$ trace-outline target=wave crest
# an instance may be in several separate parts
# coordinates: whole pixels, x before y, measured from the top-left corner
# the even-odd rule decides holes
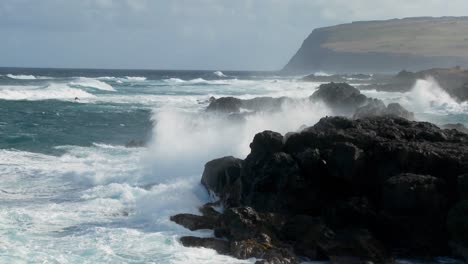
[[[76,81],[71,82],[70,85],[75,86],[86,88],[90,88],[99,90],[108,91],[116,91],[112,86],[102,81],[96,79],[83,77],[79,77]]]
[[[62,84],[50,84],[44,87],[28,86],[0,86],[0,99],[9,100],[32,100],[30,101],[55,99],[60,100],[73,100],[77,97],[81,99],[82,98],[91,98],[95,97],[95,96],[85,91],[78,89],[69,87],[68,85]]]
[[[31,75],[21,75],[7,74],[6,76],[9,78],[13,79],[22,80],[35,80],[36,78],[35,76]]]

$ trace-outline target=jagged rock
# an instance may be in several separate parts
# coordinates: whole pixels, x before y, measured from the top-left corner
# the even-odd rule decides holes
[[[214,249],[220,254],[226,255],[230,253],[230,245],[228,241],[212,238],[202,238],[190,236],[180,237],[180,241],[184,246],[189,247],[200,247]]]
[[[449,255],[449,229],[453,241],[450,245],[459,253],[465,247],[466,207],[463,203],[453,207],[466,195],[465,177],[468,173],[468,135],[454,130],[444,130],[430,123],[412,121],[392,116],[381,116],[354,120],[342,117],[329,117],[321,119],[318,123],[297,133],[289,133],[284,137],[278,133],[267,131],[257,134],[251,145],[251,153],[242,161],[231,157],[213,161],[207,164],[202,181],[211,192],[216,193],[226,210],[219,215],[208,208],[206,214],[218,219],[214,225],[215,236],[229,239],[229,254],[242,258],[262,255],[261,263],[295,263],[290,252],[313,259],[328,259],[333,263],[394,263],[393,258],[388,252],[398,252],[400,256],[432,256]]]

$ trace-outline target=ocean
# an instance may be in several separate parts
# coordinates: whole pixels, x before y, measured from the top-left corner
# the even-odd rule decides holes
[[[249,144],[256,133],[265,130],[272,130],[284,133],[315,124],[320,118],[331,114],[330,110],[320,103],[312,104],[304,100],[316,90],[321,83],[299,81],[301,76],[283,76],[274,72],[108,70],[0,68],[0,263],[253,263],[255,260],[239,260],[219,255],[208,249],[184,248],[177,240],[182,235],[212,236],[212,231],[192,232],[169,221],[169,216],[179,213],[197,213],[197,207],[209,201],[210,197],[199,183],[204,164],[211,159],[229,155],[244,158],[249,152]],[[386,103],[397,102],[415,113],[416,120],[433,122],[439,125],[450,123],[461,123],[468,127],[468,104],[456,102],[432,80],[419,80],[412,90],[404,93],[380,92],[373,90],[361,91],[367,96],[383,99]],[[245,122],[233,122],[222,115],[203,112],[211,97],[232,96],[245,99],[263,96],[297,98],[296,102],[283,105],[280,111],[273,113],[258,113],[247,115]],[[439,258],[438,263],[456,263],[453,259]],[[400,263],[419,263],[401,259]]]

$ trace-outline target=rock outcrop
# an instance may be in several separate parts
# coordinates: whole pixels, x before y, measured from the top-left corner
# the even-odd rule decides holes
[[[414,114],[408,111],[397,103],[392,103],[387,106],[381,100],[367,97],[354,87],[346,83],[333,83],[323,84],[308,98],[311,103],[322,102],[326,104],[332,111],[334,115],[338,115],[350,117],[354,117],[355,119],[373,116],[395,116],[405,118],[409,120],[414,120]],[[293,102],[293,99],[285,97],[276,98],[262,97],[245,100],[232,97],[223,97],[210,100],[210,103],[206,109],[209,112],[218,112],[228,114],[231,119],[238,120],[242,118],[241,109],[243,109],[254,112],[259,111],[280,111],[283,103],[288,102]]]
[[[181,215],[173,217],[180,223],[191,229],[195,226],[205,227],[207,222],[212,224],[216,238],[226,242],[182,238],[184,245],[209,247],[238,258],[256,257],[266,263],[297,263],[302,256],[314,260],[330,260],[334,263],[394,263],[394,256],[434,256],[456,254],[463,256],[468,242],[467,231],[468,221],[466,208],[468,163],[468,135],[454,130],[443,130],[429,123],[410,121],[400,118],[386,116],[352,120],[342,117],[330,117],[321,119],[317,124],[298,133],[291,133],[284,136],[275,132],[267,131],[257,134],[250,146],[251,152],[244,161],[229,157],[212,161],[206,165],[202,183],[211,192],[219,197],[225,211],[219,214],[208,214],[204,217]],[[194,225],[193,220],[202,222]]]
[[[222,97],[217,99],[215,98],[211,99],[206,111],[214,111],[226,113],[239,113],[243,109],[249,111],[276,111],[281,109],[281,105],[285,102],[292,99],[285,97],[274,98],[270,97],[259,97],[251,99],[240,99],[232,97]]]

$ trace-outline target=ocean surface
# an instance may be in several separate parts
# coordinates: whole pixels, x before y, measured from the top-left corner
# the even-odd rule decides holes
[[[249,144],[256,133],[267,129],[284,133],[315,124],[319,119],[331,113],[324,105],[307,103],[304,99],[311,95],[320,83],[298,81],[301,76],[283,76],[270,72],[168,71],[39,69],[0,68],[0,263],[252,263],[256,260],[239,260],[219,255],[208,249],[185,248],[179,244],[178,238],[183,235],[212,236],[212,231],[191,232],[169,221],[169,216],[180,212],[197,213],[197,207],[210,200],[209,196],[199,183],[204,164],[212,159],[228,155],[244,158],[249,152]],[[432,80],[420,80],[410,92],[398,93],[363,91],[365,95],[382,99],[386,102],[398,102],[415,113],[418,120],[430,121],[440,125],[448,123],[461,123],[468,127],[468,104],[457,102],[449,96]],[[294,104],[285,104],[279,112],[248,115],[245,122],[229,122],[225,116],[203,112],[210,97],[233,96],[241,98],[264,96],[298,98]],[[457,263],[451,259],[441,258],[428,263]],[[400,263],[420,263],[402,259]]]

